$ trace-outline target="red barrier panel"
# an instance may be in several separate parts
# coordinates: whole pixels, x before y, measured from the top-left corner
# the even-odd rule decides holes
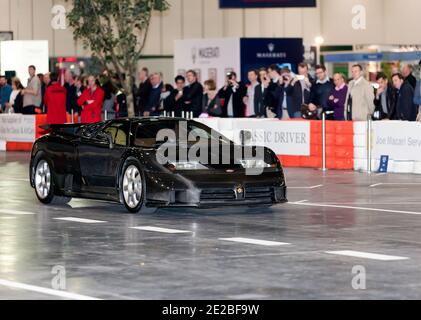
[[[315,168],[321,168],[322,164],[322,158],[320,157],[315,156],[311,156],[309,157],[300,157],[300,167]]]
[[[40,115],[36,115],[36,122],[35,126],[36,138],[37,139],[43,135],[45,134],[45,132],[44,130],[40,128],[40,126],[46,124],[47,116],[44,114],[38,114]]]
[[[353,135],[354,133],[354,125],[352,121],[337,121],[336,124],[336,134],[346,134]]]
[[[353,122],[337,121],[326,121],[326,163],[328,169],[353,169],[354,147],[354,129]],[[295,158],[281,156],[280,158],[286,160],[282,163],[286,167],[295,167],[322,168],[322,162],[323,153],[322,145],[323,141],[322,134],[322,121],[310,121],[310,157],[299,157],[299,162],[298,166]]]
[[[279,158],[283,166],[288,167],[300,167],[300,158],[302,157],[296,156],[279,156]]]
[[[344,146],[354,148],[354,135],[352,134],[336,134],[335,137],[335,145],[338,146]]]
[[[66,119],[67,123],[72,123],[72,118],[71,114],[67,114],[67,118]],[[73,121],[73,123],[78,123],[79,119],[78,120],[78,115],[75,114],[73,118],[74,118]]]
[[[30,152],[32,149],[33,143],[27,142],[6,142],[6,151],[13,151]]]
[[[316,144],[311,143],[310,146],[310,156],[316,156],[321,157],[322,155],[322,145]]]

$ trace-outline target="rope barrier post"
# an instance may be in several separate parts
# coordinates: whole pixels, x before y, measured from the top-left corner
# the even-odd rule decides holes
[[[72,108],[71,113],[71,123],[74,124],[75,123],[74,120],[74,111]]]
[[[108,119],[108,114],[107,110],[105,110],[104,115],[104,120],[107,121]]]
[[[171,117],[174,118],[175,118],[175,112],[173,110],[171,113]]]
[[[367,122],[367,173],[370,174],[372,173],[372,129],[373,125],[372,120],[370,115]]]
[[[326,151],[326,114],[324,111],[322,114],[322,171],[326,172],[327,170]]]

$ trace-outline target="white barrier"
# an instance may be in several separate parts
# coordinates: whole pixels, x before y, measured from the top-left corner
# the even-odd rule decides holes
[[[372,162],[372,166],[373,170],[377,170],[380,165],[380,160],[381,156],[389,156],[389,162],[388,171],[394,173],[410,173],[421,174],[421,123],[413,122],[389,121],[379,121],[373,123],[372,146],[373,157]],[[367,122],[354,122],[354,170],[367,171]]]
[[[278,155],[305,156],[310,156],[310,122],[304,121],[281,121],[277,119],[227,119],[205,118],[196,120],[212,128],[237,143],[241,143],[241,132],[248,132],[250,138],[248,142],[254,145],[261,146],[265,146],[271,149]]]
[[[0,114],[0,139],[9,142],[34,142],[36,135],[36,115],[9,114]]]
[[[276,119],[234,119],[212,118],[202,118],[194,120],[204,123],[237,143],[241,143],[241,137],[248,136],[246,143],[269,147],[289,166],[318,168],[322,166],[322,154],[321,150],[322,138],[320,122],[316,121],[280,121]],[[421,123],[411,122],[385,121],[373,122],[372,131],[372,171],[378,171],[381,155],[389,156],[389,164],[388,171],[395,173],[412,173],[421,174]],[[354,170],[367,171],[367,122],[341,123],[328,122],[328,144],[327,167],[335,169],[351,169],[353,164]],[[16,114],[0,114],[0,150],[14,150],[15,144],[24,143],[25,150],[31,148],[26,144],[34,142],[37,134],[37,128],[43,120],[35,116],[27,116]],[[242,136],[242,131],[248,133]],[[343,139],[346,135],[348,139]]]

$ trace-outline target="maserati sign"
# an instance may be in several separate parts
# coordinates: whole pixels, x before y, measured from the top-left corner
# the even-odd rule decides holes
[[[285,52],[276,52],[275,49],[276,47],[274,43],[269,43],[267,47],[268,47],[268,52],[257,52],[256,55],[257,58],[276,58],[283,59],[287,57],[287,53]]]

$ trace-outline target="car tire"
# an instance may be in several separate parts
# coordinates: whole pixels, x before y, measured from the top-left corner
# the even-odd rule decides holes
[[[131,213],[151,214],[157,211],[157,208],[147,208],[145,204],[146,192],[146,186],[145,181],[144,174],[141,168],[139,161],[134,158],[128,158],[125,162],[121,170],[119,186],[120,186],[120,198],[127,210]]]
[[[55,198],[54,191],[54,180],[51,163],[47,158],[41,155],[36,159],[34,167],[33,180],[36,195],[39,201],[44,204],[51,204]]]

